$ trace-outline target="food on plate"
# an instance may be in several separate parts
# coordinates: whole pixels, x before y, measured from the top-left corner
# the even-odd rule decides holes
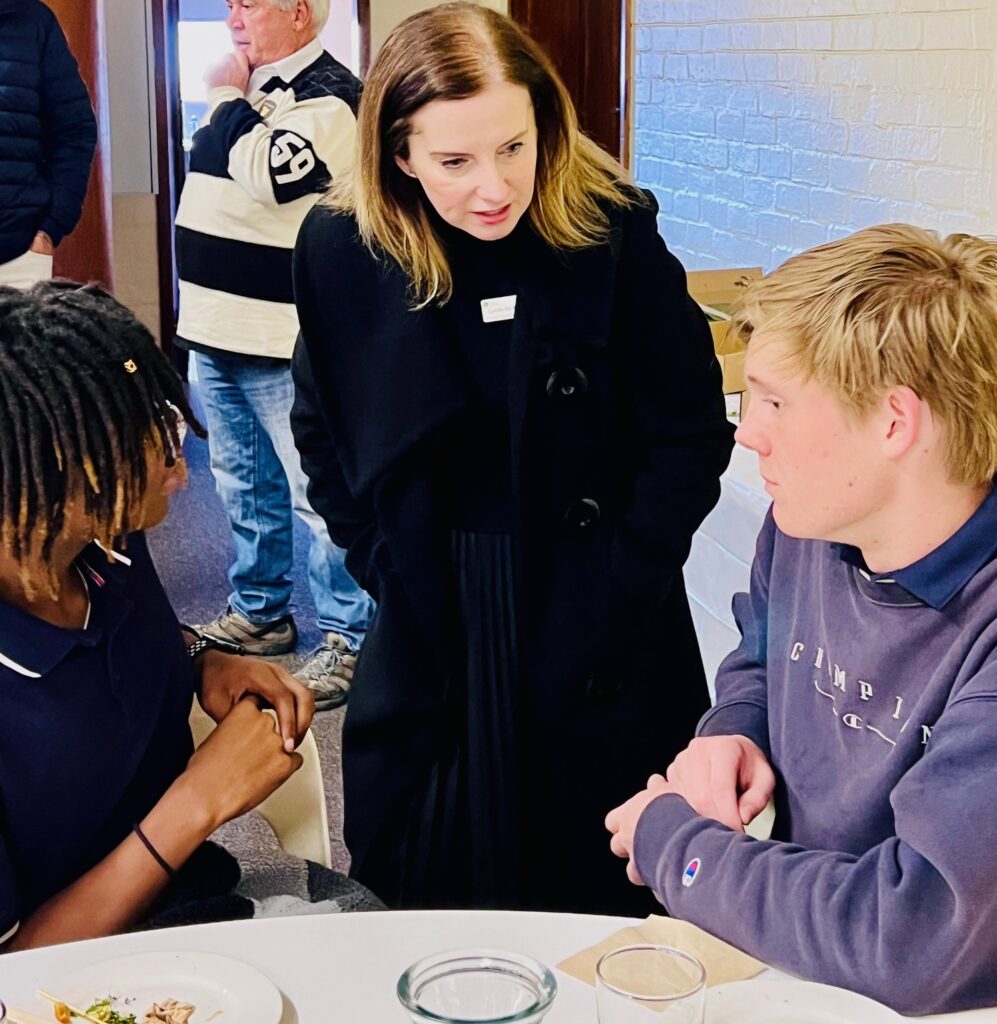
[[[113,1009],[110,998],[93,1002],[87,1010],[83,1011],[39,990],[39,994],[53,1002],[53,1013],[58,1024],[70,1024],[74,1017],[103,1024],[137,1024],[134,1015],[122,1015]]]
[[[123,1014],[114,1009],[111,998],[107,998],[94,1001],[87,1009],[86,1013],[91,1017],[106,1024],[136,1024],[136,1018],[134,1014]]]
[[[155,1004],[146,1012],[142,1024],[188,1024],[191,1016],[196,1009],[194,1005],[174,999],[169,999],[164,1002]]]
[[[46,994],[44,996],[52,1001],[56,1021],[60,1024],[71,1024],[74,1019],[83,1019],[101,1024],[138,1024],[135,1014],[118,1012],[113,1005],[114,1000],[110,997],[94,1001],[85,1011],[81,1011]],[[172,998],[154,1004],[144,1014],[141,1024],[189,1024],[192,1015],[196,1009],[195,1005]]]

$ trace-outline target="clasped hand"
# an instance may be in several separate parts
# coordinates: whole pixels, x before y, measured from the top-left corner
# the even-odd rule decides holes
[[[54,254],[54,245],[50,236],[45,231],[38,231],[35,236],[29,249],[30,252],[37,253],[42,255],[51,256]]]
[[[633,884],[644,885],[633,859],[634,836],[640,816],[649,804],[659,796],[670,793],[681,796],[697,814],[711,818],[738,832],[766,807],[774,791],[775,776],[763,752],[751,739],[739,736],[696,737],[675,759],[667,770],[667,777],[657,774],[650,776],[646,787],[607,815],[605,823],[611,834],[610,848],[614,855],[628,859],[627,876]]]
[[[239,49],[227,54],[221,60],[209,67],[204,76],[204,80],[208,90],[223,87],[235,87],[245,94],[250,76],[250,70],[248,58],[245,52]]]
[[[272,793],[300,767],[303,759],[300,753],[287,751],[276,729],[273,716],[260,710],[252,699],[239,700],[217,727],[194,752],[185,770],[175,785],[185,792],[185,807],[189,809],[191,818],[202,825],[207,836],[220,825],[252,809]]]
[[[285,752],[291,753],[304,738],[314,714],[314,699],[310,691],[281,666],[258,658],[226,654],[216,650],[207,650],[197,660],[199,676],[198,696],[204,711],[219,724],[241,699],[254,696],[274,708]]]

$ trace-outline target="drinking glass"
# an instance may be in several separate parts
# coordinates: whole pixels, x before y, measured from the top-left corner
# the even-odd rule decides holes
[[[604,955],[597,964],[596,994],[599,1024],[704,1024],[706,970],[694,956],[670,947],[651,945],[633,945],[614,950]]]
[[[476,949],[442,953],[427,957],[412,965],[400,978],[397,987],[398,998],[414,1024],[539,1024],[549,1009],[557,991],[556,981],[548,968],[529,957],[503,951]]]

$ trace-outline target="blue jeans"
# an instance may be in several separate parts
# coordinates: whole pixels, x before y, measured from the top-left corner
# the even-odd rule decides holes
[[[295,390],[288,362],[230,353],[191,352],[191,365],[207,420],[210,459],[217,490],[230,521],[236,556],[229,573],[231,607],[256,624],[271,621],[288,614],[291,608],[293,548],[293,511],[307,524],[311,532],[307,572],[321,630],[339,632],[353,648],[360,646],[375,605],[344,568],[344,551],[332,543],[324,521],[312,509],[306,498],[307,483],[293,440],[289,418]]]

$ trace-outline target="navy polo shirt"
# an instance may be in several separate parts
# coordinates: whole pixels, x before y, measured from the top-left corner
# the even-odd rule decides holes
[[[23,918],[99,862],[128,835],[133,823],[143,817],[184,769],[193,749],[188,720],[195,683],[193,669],[174,613],[163,590],[141,533],[130,536],[124,554],[107,554],[95,543],[87,547],[76,562],[90,594],[90,612],[85,627],[74,631],[55,627],[0,601],[0,941],[10,938]]]
[[[888,574],[873,574],[868,571],[861,552],[852,545],[834,545],[843,560],[857,567],[866,579],[882,585],[896,584],[925,604],[937,610],[943,609],[985,565],[997,556],[997,483],[991,488],[981,505],[960,529],[938,547],[911,565]]]

